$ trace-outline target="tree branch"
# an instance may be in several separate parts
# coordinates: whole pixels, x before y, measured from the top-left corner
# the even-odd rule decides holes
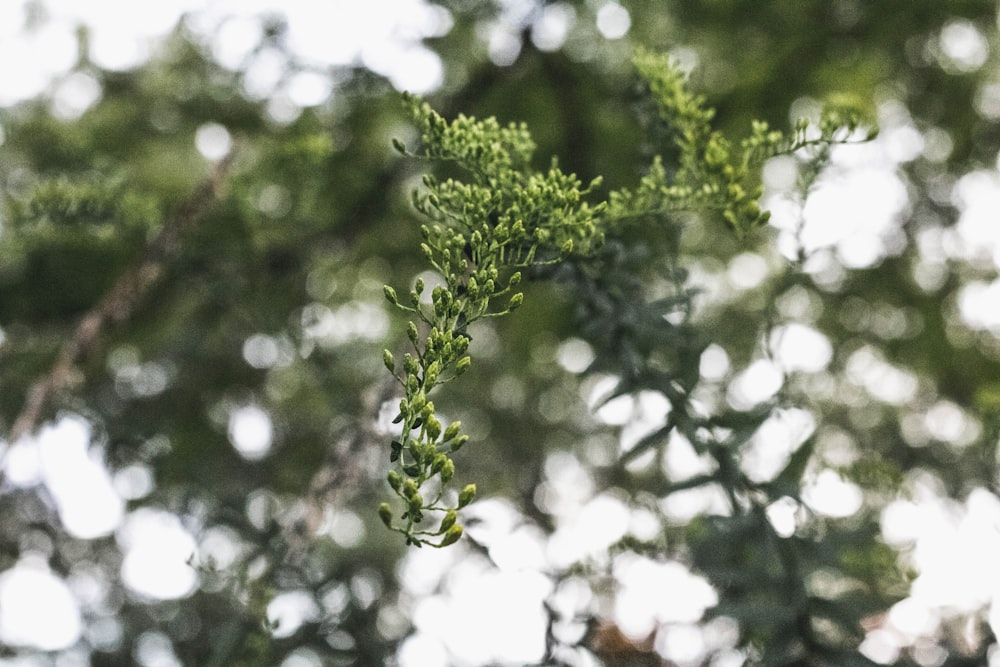
[[[81,317],[71,337],[63,344],[53,365],[47,374],[34,382],[29,391],[24,405],[11,430],[9,443],[13,444],[34,430],[52,395],[73,383],[75,365],[92,349],[100,334],[110,322],[122,322],[129,318],[149,290],[161,276],[167,264],[167,259],[178,251],[182,235],[197,222],[210,205],[217,199],[220,188],[232,164],[235,154],[234,150],[217,163],[213,171],[165,223],[155,238],[150,241],[139,260],[121,275],[98,303]]]

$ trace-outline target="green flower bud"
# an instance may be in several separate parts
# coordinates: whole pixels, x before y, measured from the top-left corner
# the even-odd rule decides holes
[[[418,277],[415,282],[414,290],[419,296],[423,291],[425,286],[424,282],[422,278]]]
[[[455,471],[455,467],[454,463],[451,459],[447,459],[442,466],[440,473],[440,476],[443,484],[447,483],[453,478]]]
[[[393,519],[391,506],[388,503],[384,502],[379,505],[378,510],[379,517],[386,526],[387,527],[391,527],[392,517]]]
[[[440,436],[442,427],[439,420],[432,416],[425,422],[425,431],[429,440],[433,442]]]
[[[433,458],[433,462],[431,466],[431,470],[432,474],[436,474],[440,472],[444,467],[445,463],[449,460],[445,454],[437,453]]]
[[[458,451],[468,440],[470,436],[464,434],[457,437],[454,441],[451,446],[451,451],[454,452]]]
[[[407,326],[407,336],[410,341],[415,345],[416,345],[418,341],[419,335],[416,324],[414,322],[410,321]]]
[[[404,355],[403,369],[407,376],[414,376],[418,374],[419,370],[419,363],[409,352]]]
[[[450,424],[445,430],[443,435],[442,440],[446,442],[451,440],[455,438],[459,433],[461,426],[461,421],[455,421]]]
[[[399,492],[402,484],[402,479],[398,472],[394,470],[389,471],[387,476],[387,480],[389,484],[394,491]]]
[[[468,369],[471,364],[471,358],[468,356],[463,357],[457,362],[455,371],[456,375],[460,375],[464,373]]]
[[[475,484],[467,484],[462,490],[459,495],[458,507],[462,508],[470,504],[475,499],[476,495],[477,489]]]
[[[403,495],[408,499],[412,499],[417,493],[418,488],[416,482],[411,479],[407,479],[403,485]]]
[[[459,525],[452,525],[446,532],[438,546],[443,547],[453,544],[459,540],[463,533],[463,528]]]
[[[411,513],[418,512],[423,506],[423,501],[422,497],[419,493],[415,493],[409,500],[409,508]]]
[[[457,511],[453,509],[447,511],[441,522],[439,529],[439,531],[443,533],[449,530],[455,525],[457,518]]]
[[[521,282],[522,275],[519,271],[512,274],[508,282],[508,287],[512,288],[516,286]]]
[[[433,361],[427,368],[424,375],[424,387],[431,387],[435,385],[440,371],[440,365],[438,361]]]
[[[563,244],[560,250],[560,255],[563,259],[573,253],[573,239],[567,239]]]
[[[398,305],[397,295],[395,289],[388,285],[384,285],[383,289],[384,295],[387,301],[394,305]]]
[[[507,311],[513,311],[522,305],[523,301],[523,293],[518,292],[513,295],[510,300],[508,304]]]
[[[395,367],[393,354],[387,349],[383,349],[383,362],[386,368],[393,374]]]

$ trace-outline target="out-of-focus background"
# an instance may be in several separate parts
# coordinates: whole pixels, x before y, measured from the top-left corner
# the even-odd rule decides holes
[[[0,664],[5,665],[515,665],[1000,665],[1000,507],[997,452],[1000,399],[1000,69],[997,4],[983,0],[691,0],[679,1],[401,0],[309,2],[4,0],[0,6]],[[714,123],[731,137],[745,136],[755,118],[782,129],[830,104],[861,108],[881,127],[872,142],[838,147],[813,188],[800,191],[807,164],[792,155],[773,158],[762,169],[770,226],[740,240],[710,215],[676,217],[683,234],[676,261],[695,293],[683,328],[668,318],[635,351],[678,372],[701,408],[718,417],[700,445],[665,423],[680,410],[668,393],[630,376],[623,348],[630,315],[600,314],[557,280],[529,284],[521,311],[472,333],[473,369],[436,399],[443,415],[461,420],[473,439],[456,457],[460,479],[477,482],[480,498],[466,512],[467,537],[450,549],[411,549],[382,527],[373,509],[383,500],[395,393],[380,359],[383,347],[401,351],[405,321],[381,296],[385,282],[405,291],[425,271],[410,193],[428,166],[392,151],[391,138],[416,142],[398,91],[422,93],[449,119],[459,113],[528,123],[542,167],[553,157],[584,181],[603,175],[602,193],[635,184],[654,153],[673,155],[629,63],[638,46],[670,53],[717,112]],[[61,370],[57,359],[123,274],[140,265],[156,274]],[[638,233],[626,243],[635,276],[662,261],[661,248]],[[219,193],[188,220],[182,208],[215,169]],[[37,417],[24,419],[31,389],[47,377],[57,382]],[[179,219],[190,223],[167,244],[155,239]],[[19,416],[30,432],[13,439]]]

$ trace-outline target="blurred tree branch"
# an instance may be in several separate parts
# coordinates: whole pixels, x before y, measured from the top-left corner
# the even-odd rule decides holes
[[[29,390],[24,406],[14,422],[8,442],[14,443],[34,430],[52,395],[73,383],[75,364],[93,348],[102,331],[110,321],[121,322],[127,320],[145,295],[161,276],[169,258],[177,252],[182,235],[197,222],[212,203],[216,201],[237,152],[234,148],[216,164],[211,174],[203,180],[192,194],[163,225],[160,231],[150,242],[137,262],[122,274],[98,303],[80,318],[72,335],[62,346],[49,372],[35,381]]]

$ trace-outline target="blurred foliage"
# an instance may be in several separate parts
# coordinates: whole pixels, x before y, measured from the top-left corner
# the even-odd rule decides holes
[[[459,381],[442,387],[434,400],[471,438],[454,460],[484,499],[501,500],[547,540],[564,520],[552,498],[554,469],[581,470],[588,499],[605,492],[653,521],[653,533],[622,528],[608,549],[544,573],[556,588],[584,581],[594,602],[567,617],[553,604],[542,664],[666,664],[648,644],[614,629],[615,564],[637,557],[684,563],[719,594],[701,626],[738,628],[729,645],[710,647],[692,664],[869,665],[858,646],[910,588],[911,562],[881,537],[880,516],[890,502],[936,490],[962,502],[974,491],[996,492],[1000,351],[994,331],[976,329],[958,317],[958,297],[970,283],[995,280],[996,263],[926,248],[953,231],[960,212],[950,187],[969,172],[995,169],[1000,137],[996,97],[997,5],[983,0],[797,0],[625,2],[632,26],[622,39],[606,39],[597,28],[605,2],[525,3],[443,0],[453,25],[426,43],[444,63],[444,82],[427,100],[444,118],[488,118],[529,127],[535,150],[524,157],[524,173],[546,174],[552,159],[579,184],[603,177],[590,196],[619,214],[600,248],[525,270],[524,303],[513,316],[476,322],[467,331],[475,364]],[[246,90],[247,73],[214,62],[210,43],[182,22],[145,65],[125,72],[103,71],[83,56],[76,69],[99,83],[101,97],[79,117],[60,115],[50,94],[0,110],[0,431],[9,434],[35,385],[109,291],[145,260],[166,225],[188,222],[176,240],[156,252],[157,279],[137,296],[126,319],[110,319],[48,400],[39,427],[73,413],[92,425],[92,452],[114,472],[144,470],[153,482],[127,502],[127,510],[160,509],[180,517],[199,545],[197,590],[178,600],[156,601],[134,593],[121,580],[123,548],[115,535],[84,541],[64,529],[57,501],[44,484],[0,483],[0,570],[39,555],[61,577],[94,577],[103,593],[83,607],[84,626],[117,630],[85,633],[76,647],[95,665],[128,664],[145,632],[162,633],[182,664],[270,665],[309,648],[324,664],[389,665],[413,627],[418,592],[407,579],[405,543],[383,528],[376,509],[386,493],[391,422],[402,395],[383,365],[383,348],[401,357],[408,316],[386,303],[383,288],[429,281],[411,192],[427,165],[392,151],[393,137],[412,147],[420,134],[390,83],[359,66],[322,70],[336,84],[330,100],[288,116]],[[925,148],[896,165],[909,199],[883,255],[868,267],[851,268],[828,249],[778,253],[779,234],[754,209],[759,168],[739,157],[792,152],[800,204],[825,177],[809,167],[830,157],[794,120],[825,105],[877,117],[886,128],[913,126]],[[740,396],[741,371],[774,358],[773,332],[793,322],[808,325],[830,342],[831,362],[820,371],[787,370],[777,390],[760,402]],[[668,53],[690,72],[691,109],[715,108],[712,133],[677,136],[677,116],[665,118],[649,88],[631,65],[642,51]],[[925,644],[903,647],[893,664],[923,665],[928,644],[941,648],[939,665],[986,664],[996,642],[982,608],[947,618]],[[215,166],[195,149],[198,130],[219,125],[232,137],[234,158],[213,199],[194,211],[185,207]],[[247,406],[264,411],[273,424],[272,447],[261,461],[241,454],[232,444],[230,417]],[[599,404],[664,397],[656,425],[637,435],[595,417]],[[861,506],[843,516],[815,510],[804,492],[828,471],[858,488]],[[806,415],[812,425],[769,475],[754,472],[753,460],[788,415]],[[698,201],[668,185],[702,183],[712,154],[737,168],[719,178],[720,188],[740,187],[734,208]],[[888,401],[856,379],[858,359],[914,377],[913,399]],[[311,598],[318,612],[288,633],[263,623],[269,602],[289,591]],[[942,44],[943,29],[973,27],[991,50],[978,66],[952,58]],[[467,535],[449,549],[489,564],[494,544],[473,504],[461,519]],[[957,441],[912,426],[941,404],[959,410],[966,426]],[[311,66],[297,61],[280,20],[268,18],[259,46],[287,56],[287,76]],[[574,17],[562,46],[549,49],[538,28],[553,10]],[[521,46],[505,65],[490,60],[491,29]],[[670,463],[679,446],[694,453],[700,472],[681,476]],[[758,281],[731,280],[748,258],[767,268]],[[230,563],[203,557],[221,539],[235,551]],[[584,369],[564,360],[567,349],[590,351]],[[791,508],[792,530],[771,518],[775,507]],[[43,656],[30,647],[8,646],[2,656]],[[770,128],[788,128],[789,143],[768,143]],[[434,166],[434,184],[456,176],[454,167]],[[715,499],[690,512],[691,492]],[[721,353],[729,367],[709,372]]]

